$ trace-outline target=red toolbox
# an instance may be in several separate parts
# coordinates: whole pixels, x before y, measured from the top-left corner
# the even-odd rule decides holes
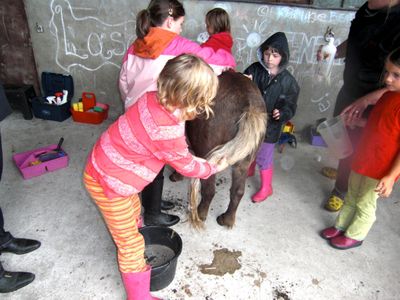
[[[109,105],[97,102],[96,97],[94,93],[86,92],[82,92],[82,102],[73,103],[70,109],[72,116],[73,120],[76,122],[94,124],[99,124],[106,120],[108,116]]]

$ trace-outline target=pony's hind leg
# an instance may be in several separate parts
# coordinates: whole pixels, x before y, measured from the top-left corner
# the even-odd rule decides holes
[[[250,163],[250,159],[246,159],[237,163],[236,165],[232,166],[232,182],[230,192],[230,202],[227,211],[216,218],[219,225],[223,226],[227,226],[228,228],[232,228],[235,222],[236,212],[239,204],[243,196],[245,189],[245,183],[246,181],[248,168]]]
[[[202,221],[206,220],[209,209],[209,207],[213,198],[215,194],[215,180],[216,176],[212,175],[207,179],[205,180],[201,180],[201,201],[199,205],[198,206],[198,213],[199,217]]]

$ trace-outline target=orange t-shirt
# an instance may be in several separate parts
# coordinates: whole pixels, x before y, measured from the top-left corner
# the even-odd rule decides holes
[[[386,92],[377,103],[372,110],[362,135],[361,140],[354,155],[352,166],[352,170],[359,174],[379,180],[385,176],[390,170],[396,158],[400,151],[400,92]]]

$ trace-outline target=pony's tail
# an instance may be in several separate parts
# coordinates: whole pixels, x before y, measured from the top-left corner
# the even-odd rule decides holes
[[[224,156],[227,160],[229,165],[233,165],[239,161],[242,160],[248,156],[255,156],[257,150],[264,138],[266,129],[267,117],[266,112],[261,112],[255,109],[251,109],[242,114],[238,122],[239,124],[239,128],[235,137],[227,143],[218,146],[212,150],[207,154],[206,159],[211,162],[216,162]],[[203,223],[197,214],[198,199],[200,199],[200,179],[196,178],[191,180],[190,199],[190,203],[189,207],[190,213],[190,222],[195,229],[203,228]]]

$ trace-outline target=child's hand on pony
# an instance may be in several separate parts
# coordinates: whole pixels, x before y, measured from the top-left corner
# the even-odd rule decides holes
[[[378,183],[376,187],[375,192],[377,192],[380,197],[389,197],[393,189],[393,186],[395,182],[395,178],[394,178],[391,176],[384,176]]]
[[[228,167],[229,167],[229,164],[227,159],[224,155],[223,157],[212,159],[213,160],[209,162],[212,163],[216,166],[217,172],[221,172],[222,171]]]
[[[279,120],[280,118],[280,111],[278,109],[274,109],[272,112],[272,118],[275,120]]]

